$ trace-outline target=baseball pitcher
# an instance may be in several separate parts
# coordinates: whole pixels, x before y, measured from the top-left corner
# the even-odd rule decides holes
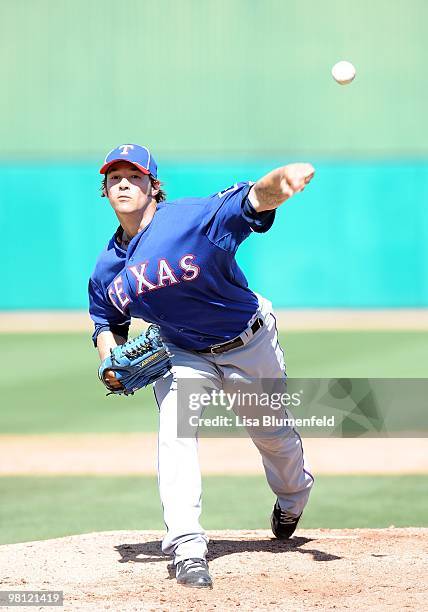
[[[167,532],[162,543],[163,553],[173,556],[178,584],[200,588],[213,586],[206,561],[208,539],[199,521],[201,509],[201,479],[197,449],[197,437],[181,438],[177,437],[177,381],[184,379],[208,382],[212,389],[225,389],[230,380],[275,379],[286,380],[284,359],[270,302],[252,291],[235,259],[237,248],[250,234],[267,232],[274,222],[277,207],[297,193],[301,192],[314,176],[314,169],[309,163],[294,163],[275,169],[254,183],[241,182],[207,197],[188,198],[167,202],[158,177],[156,161],[147,147],[123,143],[108,154],[100,170],[103,176],[102,193],[109,201],[119,221],[119,226],[99,257],[89,283],[90,313],[95,326],[93,340],[101,358],[100,377],[111,393],[130,393],[147,384],[154,383],[154,392],[160,415],[158,468],[159,486]],[[252,438],[261,455],[268,483],[276,498],[271,518],[272,533],[279,539],[289,538],[295,530],[309,496],[313,480],[305,461],[300,437],[294,429],[279,427]],[[143,337],[127,340],[131,316],[153,324]]]

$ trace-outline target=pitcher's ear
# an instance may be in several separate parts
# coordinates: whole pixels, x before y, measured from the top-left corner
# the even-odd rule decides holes
[[[150,178],[151,180],[152,190],[152,194],[154,197],[157,196],[160,190],[161,186],[161,184],[159,180],[151,176]]]
[[[100,187],[101,197],[107,197],[106,177],[107,176],[104,176]]]

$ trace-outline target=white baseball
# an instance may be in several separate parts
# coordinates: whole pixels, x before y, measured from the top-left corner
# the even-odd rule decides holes
[[[344,85],[348,84],[354,80],[356,72],[355,68],[351,62],[347,61],[338,61],[333,67],[331,72],[333,77],[339,84]]]

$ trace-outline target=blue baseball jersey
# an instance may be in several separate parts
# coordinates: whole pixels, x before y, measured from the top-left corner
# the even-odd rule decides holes
[[[126,338],[132,316],[159,325],[163,339],[186,349],[195,350],[226,341],[242,333],[258,307],[258,297],[249,289],[247,281],[235,259],[237,248],[252,232],[266,232],[274,221],[275,211],[256,212],[247,198],[251,183],[238,183],[228,189],[204,198],[188,198],[158,203],[156,211],[150,223],[130,241],[127,249],[122,248],[117,231],[100,255],[89,283],[90,314],[95,324],[94,344],[100,331],[109,330]]]

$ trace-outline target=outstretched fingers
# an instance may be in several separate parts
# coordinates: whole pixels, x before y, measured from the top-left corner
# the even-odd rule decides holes
[[[296,163],[285,166],[284,171],[284,176],[281,185],[283,187],[284,193],[287,197],[304,190],[305,186],[311,181],[314,175],[315,171],[314,167],[308,163]],[[284,182],[288,184],[283,186]]]

